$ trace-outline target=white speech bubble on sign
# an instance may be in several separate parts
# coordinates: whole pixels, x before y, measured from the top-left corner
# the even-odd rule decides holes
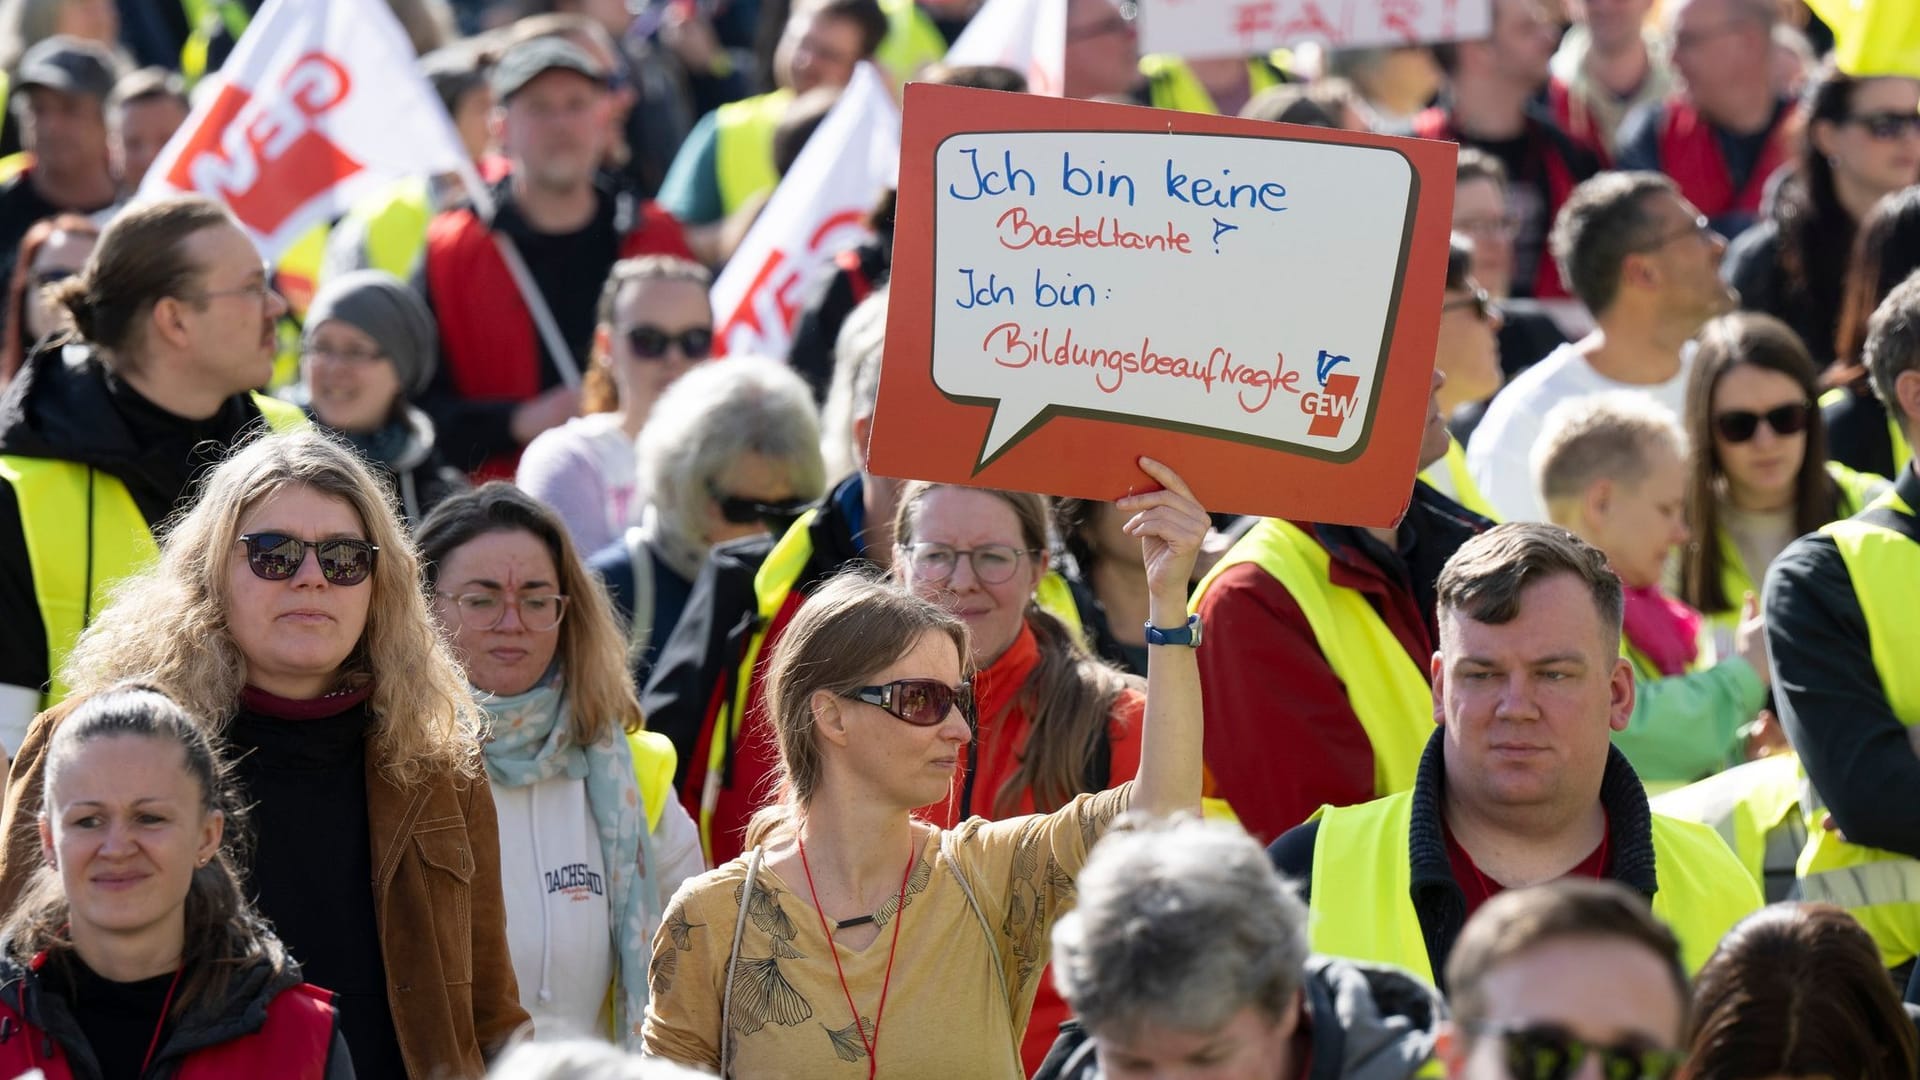
[[[1062,131],[970,133],[943,140],[935,160],[933,378],[947,396],[996,408],[976,472],[1055,415],[1085,415],[1203,433],[1331,460],[1347,460],[1364,450],[1391,335],[1416,192],[1415,170],[1399,152],[1382,148],[1221,135]]]

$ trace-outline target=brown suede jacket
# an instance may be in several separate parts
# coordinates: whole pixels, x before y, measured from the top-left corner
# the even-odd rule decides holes
[[[521,1007],[506,938],[495,806],[485,774],[469,779],[445,770],[409,789],[397,786],[376,768],[377,755],[370,744],[367,755],[371,858],[389,1005],[408,1074],[418,1078],[482,1077],[489,1061],[530,1017]],[[12,763],[0,819],[6,842],[0,849],[0,911],[10,910],[42,860],[37,828],[46,752],[53,730],[69,708],[57,707],[36,717]]]

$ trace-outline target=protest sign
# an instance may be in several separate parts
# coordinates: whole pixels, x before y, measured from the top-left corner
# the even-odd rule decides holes
[[[1372,525],[1393,523],[1408,503],[1428,409],[1452,204],[1454,145],[1121,106],[917,84],[908,87],[888,333],[868,466],[880,474],[1111,500],[1146,482],[1134,459],[1147,453],[1179,469],[1210,509]]]
[[[894,184],[899,145],[899,114],[885,80],[871,64],[864,61],[776,189],[710,291],[719,337],[729,355],[787,356],[805,285],[838,254],[871,234],[864,220],[882,190]]]
[[[411,44],[384,0],[269,0],[252,21],[184,124],[161,151],[139,190],[141,199],[179,192],[198,192],[226,204],[271,262],[312,227],[339,216],[361,197],[401,177],[462,171],[473,190],[481,187],[440,100],[417,70]]]
[[[1430,42],[1482,39],[1491,34],[1491,0],[1140,0],[1140,46],[1143,52],[1172,54],[1192,58],[1250,56],[1311,41],[1332,48],[1411,45]]]

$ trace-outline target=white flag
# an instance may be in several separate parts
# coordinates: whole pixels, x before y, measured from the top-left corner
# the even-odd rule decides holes
[[[1063,96],[1067,0],[986,0],[948,51],[942,63],[949,65],[987,65],[1007,67],[1026,76],[1030,93]]]
[[[804,285],[839,253],[871,235],[864,220],[882,190],[895,186],[899,154],[899,115],[885,79],[864,61],[776,189],[712,288],[711,298],[718,320],[717,332],[729,354],[786,358]]]
[[[357,199],[402,176],[471,171],[471,164],[438,97],[418,70],[410,43],[384,0],[270,0],[253,19],[218,74],[213,92],[205,94],[157,158],[138,193],[141,199],[178,192],[198,192],[225,203],[271,262],[308,228],[341,215]]]

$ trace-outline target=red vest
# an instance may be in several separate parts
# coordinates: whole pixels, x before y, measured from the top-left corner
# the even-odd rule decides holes
[[[278,993],[268,1005],[265,1023],[255,1032],[192,1052],[175,1063],[171,1080],[247,1080],[269,1076],[291,1080],[324,1080],[336,1022],[332,993],[305,983]],[[73,1080],[65,1050],[4,1001],[0,1001],[0,1077],[14,1077],[36,1068],[49,1080]]]
[[[1536,262],[1533,296],[1539,299],[1561,299],[1569,296],[1549,247],[1548,238],[1552,221],[1578,182],[1564,157],[1550,146],[1557,132],[1543,130],[1546,126],[1530,117],[1526,120],[1528,139],[1536,147],[1545,150],[1534,155],[1547,193],[1545,213],[1549,228],[1543,231]],[[1441,107],[1432,107],[1415,116],[1412,133],[1419,138],[1460,143],[1463,139],[1452,123],[1451,115]],[[1520,182],[1528,178],[1510,176],[1509,183]]]
[[[1710,123],[1683,99],[1675,97],[1664,105],[1658,144],[1660,169],[1675,181],[1684,196],[1711,219],[1730,213],[1758,216],[1768,180],[1791,157],[1787,134],[1798,108],[1781,109],[1761,155],[1743,186],[1736,192]]]
[[[1547,100],[1549,111],[1555,123],[1571,138],[1595,154],[1603,168],[1611,168],[1611,157],[1605,143],[1601,126],[1588,105],[1574,99],[1569,85],[1556,77],[1549,80],[1547,91]]]
[[[440,212],[428,226],[425,277],[435,311],[442,356],[456,393],[463,399],[526,402],[541,393],[538,333],[530,311],[518,290],[486,224],[469,207]],[[693,259],[678,220],[650,200],[639,201],[636,226],[621,239],[620,259],[658,253]],[[478,471],[481,478],[513,478],[518,453],[490,458]]]

